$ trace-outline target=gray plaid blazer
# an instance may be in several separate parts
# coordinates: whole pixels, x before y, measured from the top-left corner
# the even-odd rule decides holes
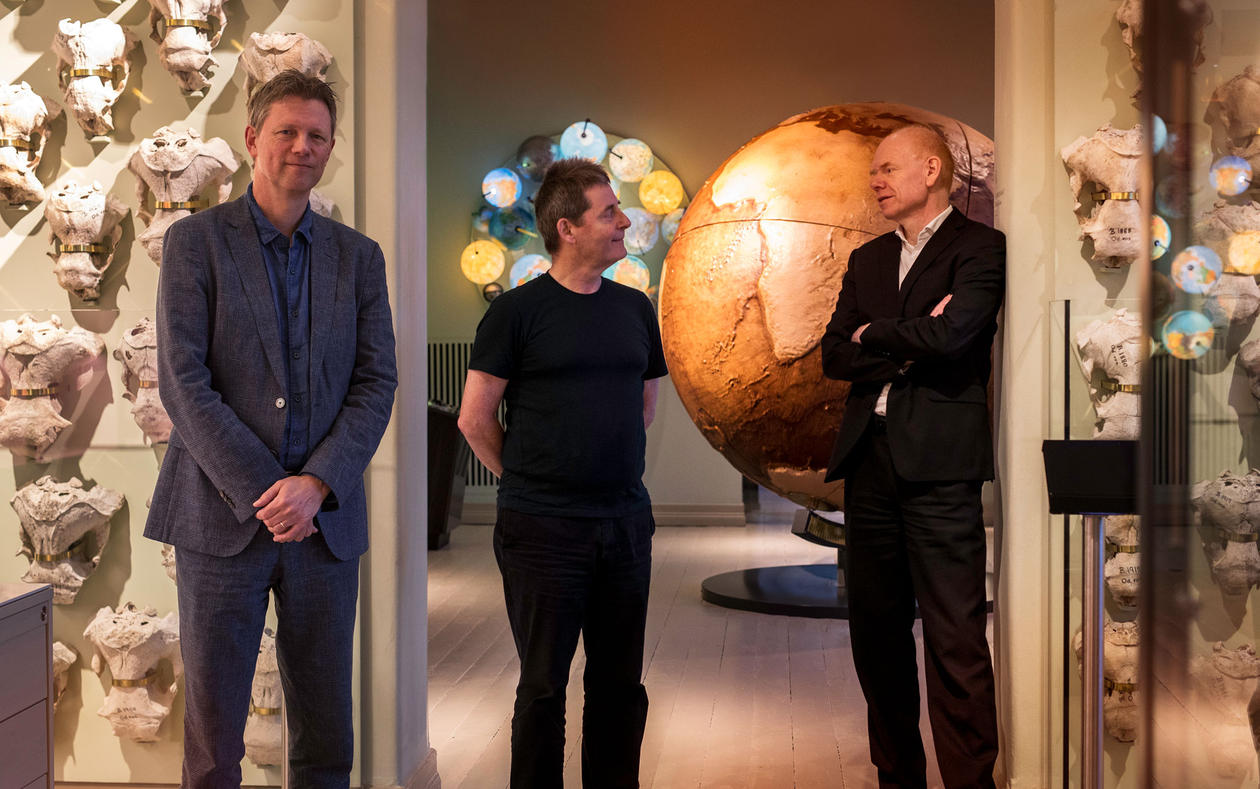
[[[288,395],[278,325],[261,248],[245,197],[178,220],[166,232],[157,305],[159,391],[174,427],[154,492],[144,534],[155,540],[211,555],[231,556],[243,550],[260,527],[251,503],[286,473],[276,457],[283,435]],[[392,323],[382,251],[374,241],[332,220],[315,215],[311,255],[311,454],[303,470],[322,479],[332,489],[315,521],[332,553],[342,560],[360,556],[369,546],[363,475],[389,421],[397,381]]]

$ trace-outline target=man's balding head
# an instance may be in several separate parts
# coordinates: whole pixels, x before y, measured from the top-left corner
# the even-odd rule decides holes
[[[948,206],[953,176],[953,159],[943,138],[932,128],[916,124],[899,128],[884,138],[876,149],[871,163],[870,184],[880,210],[885,218],[895,221],[905,230],[915,234],[933,218]]]
[[[895,129],[888,137],[903,137],[913,145],[913,149],[921,158],[936,157],[940,162],[940,176],[935,186],[939,188],[944,188],[947,193],[951,190],[954,172],[954,162],[952,154],[943,136],[933,128],[923,124],[912,124]]]

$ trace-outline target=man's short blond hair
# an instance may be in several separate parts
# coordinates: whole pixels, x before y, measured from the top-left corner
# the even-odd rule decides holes
[[[938,182],[948,193],[952,191],[952,187],[955,165],[952,153],[943,135],[937,129],[924,124],[916,123],[907,125],[897,128],[892,134],[905,134],[913,138],[918,149],[925,157],[934,156],[941,161],[941,176]]]

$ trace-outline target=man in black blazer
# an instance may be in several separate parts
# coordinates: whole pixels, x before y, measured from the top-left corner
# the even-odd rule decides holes
[[[899,226],[852,252],[835,309],[821,344],[825,376],[852,382],[826,480],[845,479],[846,570],[854,664],[867,702],[870,747],[881,787],[925,787],[926,760],[918,726],[920,705],[913,628],[916,600],[922,617],[928,708],[941,775],[947,787],[991,787],[998,745],[992,666],[986,635],[985,542],[980,495],[981,482],[994,476],[993,452],[986,399],[996,318],[1004,292],[1004,234],[969,219],[948,204],[954,164],[947,146],[936,130],[916,125],[894,131],[877,148],[871,166],[871,185],[882,214]]]

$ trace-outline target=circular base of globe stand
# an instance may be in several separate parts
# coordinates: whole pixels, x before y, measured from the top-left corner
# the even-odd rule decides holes
[[[701,583],[701,596],[704,601],[723,607],[760,613],[813,618],[848,619],[847,591],[838,584],[837,566],[832,564],[776,566],[733,571],[711,576]],[[986,610],[991,613],[994,606],[991,600],[986,602]]]
[[[704,601],[723,607],[769,614],[816,618],[848,619],[848,607],[846,591],[838,584],[836,564],[818,564],[765,567],[734,571],[712,576],[702,582],[701,594]]]

